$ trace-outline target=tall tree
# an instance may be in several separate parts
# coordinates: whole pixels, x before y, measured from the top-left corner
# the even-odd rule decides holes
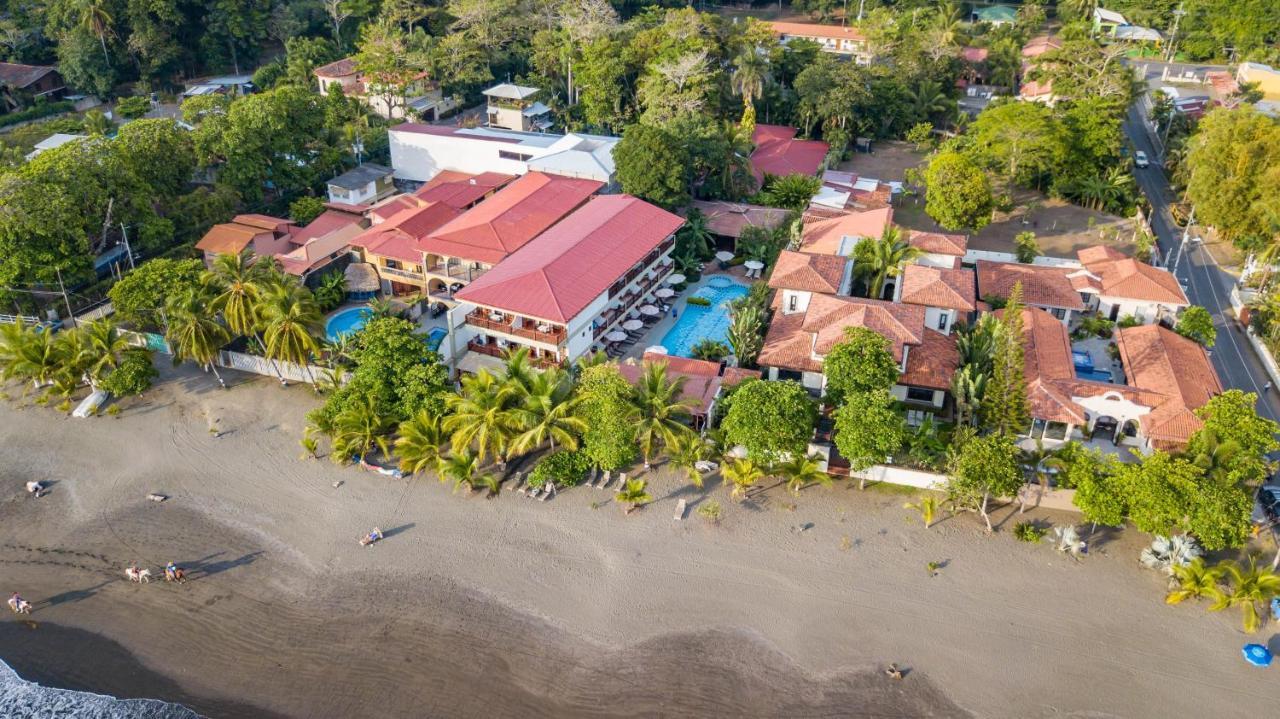
[[[893,359],[888,339],[875,331],[862,327],[848,327],[844,333],[845,339],[833,347],[823,359],[823,372],[826,378],[826,390],[829,403],[838,406],[843,402],[843,398],[858,393],[866,393],[889,389],[899,378],[899,365]]]
[[[926,213],[945,228],[952,230],[979,230],[990,222],[994,203],[990,183],[985,173],[959,152],[949,151],[938,153],[931,157],[924,175],[926,187]]]
[[[992,375],[984,393],[983,420],[986,427],[997,434],[1008,436],[1016,436],[1026,431],[1030,423],[1030,413],[1025,388],[1024,324],[1021,283],[1016,283],[1011,290],[1006,306],[1001,315],[1002,330],[996,334]]]
[[[692,400],[682,398],[685,376],[668,377],[666,362],[646,363],[635,389],[632,409],[628,414],[636,433],[636,439],[647,470],[659,447],[670,447],[679,437],[692,431],[689,426],[694,405]]]

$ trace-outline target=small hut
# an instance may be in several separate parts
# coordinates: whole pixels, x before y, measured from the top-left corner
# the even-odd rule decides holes
[[[380,288],[380,280],[376,270],[371,263],[352,263],[345,268],[345,285],[348,299],[355,301],[365,301],[373,299],[377,294]]]

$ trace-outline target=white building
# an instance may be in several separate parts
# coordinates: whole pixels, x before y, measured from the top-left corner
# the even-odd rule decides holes
[[[371,204],[392,194],[395,190],[392,180],[393,171],[389,168],[375,163],[366,163],[329,180],[327,184],[329,202],[353,205],[362,205]]]
[[[504,83],[490,88],[483,92],[487,99],[487,124],[491,127],[527,132],[536,131],[545,131],[551,127],[550,108],[538,99],[542,94],[540,88]]]
[[[463,128],[407,123],[392,127],[388,132],[392,165],[396,178],[415,181],[428,181],[444,169],[475,174],[490,172],[519,175],[532,170],[614,184],[615,166],[611,152],[620,138],[572,133],[564,135],[520,132],[494,128]]]

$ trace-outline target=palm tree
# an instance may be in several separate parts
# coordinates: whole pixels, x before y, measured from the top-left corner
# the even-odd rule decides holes
[[[761,97],[769,75],[768,59],[754,47],[749,47],[741,52],[734,61],[734,69],[730,78],[732,91],[743,99],[744,109],[742,125],[745,129],[748,124],[754,124],[754,100]]]
[[[1196,558],[1186,565],[1171,567],[1172,573],[1177,584],[1176,588],[1170,590],[1166,597],[1166,603],[1172,606],[1188,599],[1198,599],[1215,596],[1218,591],[1218,587],[1223,575],[1223,570],[1219,567],[1207,567],[1202,559]]]
[[[344,463],[350,459],[363,460],[376,445],[385,456],[390,454],[389,434],[395,427],[392,421],[381,413],[374,398],[368,395],[349,405],[334,417],[334,432],[332,442],[334,450],[331,455],[336,463]]]
[[[441,417],[426,410],[420,410],[417,414],[400,424],[397,431],[398,436],[394,444],[396,453],[399,457],[399,466],[403,472],[413,474],[431,469],[438,471],[444,455],[442,448],[448,439],[443,429]]]
[[[925,418],[912,434],[908,438],[908,455],[913,462],[922,467],[933,469],[939,465],[946,448],[946,444],[939,435],[937,426],[931,415]]]
[[[730,325],[727,331],[727,338],[733,350],[738,366],[748,366],[754,364],[763,348],[763,341],[765,329],[764,313],[758,306],[747,306],[733,307],[730,311]]]
[[[677,436],[672,444],[667,448],[671,464],[683,472],[690,483],[699,489],[703,487],[703,475],[698,466],[709,458],[711,449],[707,441],[701,436],[693,432],[688,432]]]
[[[690,208],[684,224],[677,233],[677,243],[687,250],[692,251],[696,259],[706,261],[714,255],[714,238],[707,227],[706,216],[696,208]]]
[[[931,528],[934,521],[941,508],[941,502],[936,496],[930,495],[921,495],[917,503],[906,503],[902,506],[907,509],[914,509],[919,513],[926,528]]]
[[[3,337],[3,348],[0,353],[3,363],[1,377],[6,380],[15,379],[30,381],[37,388],[51,383],[63,364],[58,345],[52,332],[45,328],[24,325],[20,319],[15,325],[5,326]]]
[[[832,483],[831,476],[819,468],[821,458],[818,454],[809,456],[796,456],[773,467],[771,473],[786,481],[787,487],[793,494],[798,494],[801,489],[808,485],[817,483],[829,487]]]
[[[914,90],[908,90],[907,98],[916,117],[923,121],[931,121],[938,116],[948,112],[952,105],[951,99],[943,92],[940,84],[932,80],[926,80],[919,83]]]
[[[440,468],[440,478],[442,482],[451,480],[455,483],[453,488],[455,492],[465,484],[469,492],[474,490],[477,486],[489,486],[492,493],[492,484],[486,480],[493,475],[480,472],[482,457],[472,449],[454,454],[442,462]]]
[[[504,369],[504,379],[516,388],[521,397],[527,394],[531,387],[534,378],[538,372],[529,360],[529,348],[522,346],[506,350],[503,357]]]
[[[126,349],[130,346],[127,340],[121,335],[115,322],[108,319],[100,319],[84,325],[80,328],[87,342],[85,361],[85,372],[95,390],[105,375],[118,366]]]
[[[313,291],[317,303],[324,312],[334,309],[341,305],[346,295],[346,287],[345,276],[340,272],[330,272],[322,278]]]
[[[1200,435],[1200,440],[1197,444],[1197,455],[1191,458],[1193,463],[1204,471],[1207,476],[1226,484],[1230,484],[1229,471],[1241,451],[1241,445],[1237,441],[1230,439],[1223,439],[1214,428],[1206,427]]]
[[[446,403],[451,413],[443,422],[444,430],[452,435],[451,444],[455,455],[463,452],[473,447],[480,462],[492,454],[502,462],[515,426],[512,412],[516,391],[510,384],[499,379],[483,368],[478,374],[465,376],[461,380],[461,393],[446,395]]]
[[[114,20],[108,11],[106,0],[79,0],[79,26],[99,38],[105,61],[110,65],[110,58],[105,41],[107,37],[114,36],[113,24]]]
[[[309,291],[303,287],[286,283],[271,288],[262,299],[260,310],[263,327],[262,337],[265,355],[268,359],[283,362],[289,362],[304,367],[310,376],[309,357],[320,348],[315,337],[321,329],[322,317]],[[313,375],[310,382],[315,386],[315,379]],[[281,380],[282,385],[287,384],[282,375]]]
[[[622,489],[618,491],[615,498],[619,503],[625,505],[625,514],[630,514],[644,504],[652,501],[652,496],[646,492],[647,481],[640,479],[628,479]]]
[[[1280,576],[1268,568],[1258,568],[1255,558],[1250,556],[1246,565],[1224,560],[1217,566],[1223,573],[1223,580],[1228,584],[1228,589],[1216,588],[1211,591],[1215,601],[1209,608],[1210,611],[1220,611],[1227,608],[1240,607],[1243,615],[1243,630],[1248,633],[1254,633],[1259,629],[1261,622],[1259,603],[1264,605],[1280,593]]]
[[[188,359],[194,361],[207,371],[212,370],[220,385],[225,388],[225,383],[218,372],[214,363],[219,349],[230,340],[228,330],[207,311],[209,297],[201,288],[190,288],[183,293],[171,297],[166,306],[168,320],[165,337],[172,350],[175,364]]]
[[[66,397],[73,393],[84,379],[87,366],[92,359],[87,338],[81,329],[76,328],[54,335],[54,353],[58,362],[58,367],[52,378],[53,388],[59,395]]]
[[[1060,455],[1060,449],[1044,447],[1042,439],[1037,438],[1034,450],[1022,450],[1022,465],[1031,470],[1039,486],[1035,507],[1039,507],[1045,493],[1048,489],[1049,482],[1053,475],[1067,468],[1067,463]],[[1025,512],[1026,503],[1023,493],[1019,492],[1020,514]]]
[[[210,309],[221,313],[224,321],[230,331],[236,335],[247,336],[253,335],[259,324],[259,301],[267,290],[268,264],[255,262],[252,250],[246,249],[243,253],[217,255],[206,278],[207,282],[219,292],[210,302]]]
[[[666,362],[647,363],[637,385],[630,417],[637,430],[637,442],[642,452],[645,470],[649,469],[652,460],[659,446],[670,447],[676,442],[678,437],[692,432],[687,423],[691,417],[691,410],[695,405],[694,400],[680,399],[686,377],[668,378]]]
[[[521,401],[512,411],[513,423],[522,431],[513,438],[511,444],[513,451],[522,452],[537,449],[545,440],[553,451],[558,443],[567,449],[576,450],[578,446],[578,437],[588,428],[585,422],[574,414],[578,400],[573,394],[573,386],[569,373],[563,369],[553,368],[542,372],[536,372],[530,377],[528,386]]]
[[[753,460],[741,458],[732,458],[722,466],[721,473],[727,484],[732,486],[731,499],[741,499],[745,497],[747,490],[761,480],[766,474]]]
[[[854,272],[867,280],[868,297],[880,300],[885,285],[890,277],[896,277],[901,273],[903,265],[917,258],[922,253],[919,249],[907,243],[898,227],[890,225],[886,227],[878,240],[869,240],[868,248],[856,259]]]

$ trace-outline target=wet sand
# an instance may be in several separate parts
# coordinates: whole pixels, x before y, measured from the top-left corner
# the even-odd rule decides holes
[[[479,717],[654,716],[1166,717],[1189,705],[1264,716],[1273,692],[1265,675],[1239,662],[1238,616],[1162,605],[1163,578],[1136,568],[1142,537],[1135,532],[1099,536],[1086,562],[1015,542],[1007,531],[986,538],[972,516],[951,517],[927,532],[901,506],[906,496],[847,488],[806,490],[797,499],[776,487],[755,503],[734,504],[714,481],[701,493],[658,471],[651,478],[652,506],[626,517],[604,491],[577,487],[544,504],[510,493],[493,500],[457,493],[429,478],[400,481],[298,457],[303,414],[315,402],[307,389],[242,378],[226,393],[200,373],[164,369],[164,384],[117,419],[70,420],[49,409],[0,405],[0,591],[20,591],[36,605],[34,630],[9,617],[0,633],[0,655],[26,677],[56,686],[182,702],[212,717],[474,716]],[[159,571],[171,559],[192,571],[188,584],[129,584],[121,573],[133,561]],[[720,525],[671,517],[678,498],[696,504],[710,497],[726,507]],[[20,487],[30,477],[54,482],[49,496],[31,500]],[[386,541],[364,550],[355,539],[374,524],[387,531]],[[1063,521],[1044,512],[1018,518],[1007,508],[996,516],[1006,530],[1023,518]],[[890,660],[910,670],[900,683],[880,673]],[[144,500],[154,490],[172,497],[161,505]],[[944,563],[938,577],[923,570],[929,560]]]

